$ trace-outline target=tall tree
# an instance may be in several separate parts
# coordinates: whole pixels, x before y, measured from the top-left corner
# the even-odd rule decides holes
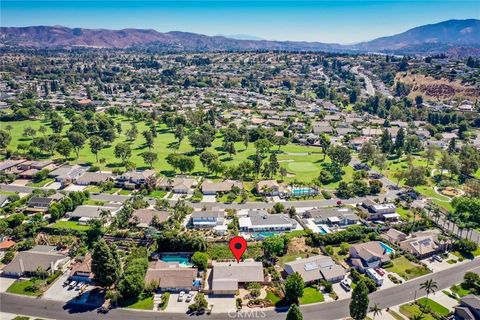
[[[79,132],[75,131],[70,131],[67,136],[69,141],[70,141],[74,148],[76,154],[76,158],[78,158],[80,149],[84,146],[86,138],[85,135]]]
[[[105,240],[101,239],[94,246],[92,256],[91,270],[94,275],[94,279],[97,284],[103,287],[108,288],[115,284],[118,280],[121,273],[121,269],[120,260],[115,246],[108,245]]]
[[[300,274],[296,272],[288,276],[286,280],[284,285],[285,287],[285,295],[288,301],[292,302],[293,303],[297,303],[299,298],[303,296],[304,282]]]
[[[128,143],[119,143],[115,146],[114,151],[114,156],[122,160],[122,164],[125,164],[127,160],[131,157],[132,154],[130,146]]]
[[[381,309],[377,303],[374,303],[373,306],[372,306],[369,308],[369,312],[373,313],[373,320],[375,320],[376,316],[382,313]]]
[[[92,136],[90,139],[90,149],[93,154],[95,154],[96,160],[97,163],[98,161],[98,152],[105,147],[105,144],[103,139],[99,136]]]
[[[158,156],[157,153],[149,151],[147,151],[142,153],[142,157],[145,163],[149,165],[150,169],[151,168],[153,167],[153,163],[157,161],[158,160]]]
[[[427,295],[426,294],[425,306],[425,308],[428,301],[428,296],[433,293],[433,295],[438,287],[437,283],[431,279],[429,279],[424,282],[420,284],[420,288],[425,291]]]
[[[65,160],[67,159],[73,149],[73,146],[71,142],[65,139],[62,139],[56,146],[56,151],[65,158]]]
[[[355,320],[362,320],[366,317],[369,304],[369,300],[368,295],[369,291],[364,281],[360,280],[357,284],[352,293],[352,296],[350,304],[350,316]]]

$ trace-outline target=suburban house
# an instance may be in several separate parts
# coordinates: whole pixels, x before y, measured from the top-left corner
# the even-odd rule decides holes
[[[115,186],[120,187],[127,189],[134,189],[139,187],[145,184],[149,178],[155,178],[156,174],[155,170],[147,169],[149,170],[137,171],[138,170],[132,171],[128,171],[116,178]]]
[[[191,219],[193,227],[198,229],[209,228],[213,228],[220,225],[223,225],[224,221],[225,211],[221,210],[217,208],[213,208],[210,210],[196,211],[191,214]]]
[[[10,202],[9,197],[10,196],[6,195],[0,194],[0,208],[4,207],[4,206]]]
[[[4,252],[16,245],[16,242],[7,237],[4,237],[3,240],[1,236],[0,239],[0,255],[1,257],[1,252]]]
[[[66,165],[58,168],[52,171],[48,174],[48,176],[55,179],[55,181],[62,183],[63,185],[71,183],[77,179],[81,176],[86,172],[86,168],[76,165],[72,166]]]
[[[157,187],[161,189],[170,190],[174,193],[181,194],[188,194],[193,193],[194,188],[196,187],[198,183],[196,179],[190,178],[179,177],[171,178],[164,177],[157,183]]]
[[[133,214],[129,221],[130,223],[135,225],[140,228],[146,228],[150,226],[155,216],[156,223],[162,223],[168,220],[170,213],[167,211],[161,211],[153,209],[143,208],[145,209],[137,209],[133,211]]]
[[[113,174],[109,173],[99,172],[85,172],[84,174],[75,180],[75,183],[79,185],[98,185],[103,183],[111,179]]]
[[[276,180],[261,180],[263,181],[259,181],[256,185],[256,192],[261,195],[270,196],[280,196],[285,194],[286,192],[286,186],[283,184],[278,183]]]
[[[207,181],[203,182],[201,188],[203,194],[206,195],[215,195],[218,193],[225,193],[229,192],[233,189],[232,188],[236,187],[240,189],[243,189],[243,185],[241,182],[237,181],[229,180],[224,180],[226,181],[215,183],[217,182],[213,182]]]
[[[80,223],[86,223],[92,219],[100,219],[103,211],[109,212],[109,215],[113,216],[121,209],[121,205],[110,204],[107,206],[83,205],[76,207],[73,212],[67,213],[67,216],[71,218],[78,218]]]
[[[407,239],[407,235],[404,233],[400,231],[393,228],[390,228],[387,232],[381,235],[383,238],[392,243],[398,244],[399,243]]]
[[[211,291],[215,294],[233,295],[236,294],[239,287],[243,286],[247,283],[254,282],[263,283],[264,279],[263,266],[261,262],[251,261],[229,262],[214,262],[212,264],[212,270],[209,277],[209,286]]]
[[[379,241],[371,241],[369,242],[352,245],[349,250],[350,250],[350,260],[352,265],[356,268],[363,272],[370,268],[376,268],[390,261],[390,258],[386,250]]]
[[[285,214],[269,214],[268,212],[261,210],[250,210],[247,216],[239,218],[239,230],[245,232],[251,232],[274,231],[291,231],[296,229],[297,225],[296,221]]]
[[[408,252],[421,259],[434,255],[437,251],[439,247],[435,242],[432,236],[427,235],[427,236],[414,237],[403,241],[399,244],[402,249]]]
[[[396,206],[392,203],[387,203],[379,204],[372,201],[373,200],[366,199],[362,204],[362,206],[369,216],[369,220],[379,220],[393,222],[397,221],[400,216],[396,211]]]
[[[330,282],[337,282],[342,280],[345,276],[346,272],[344,268],[338,265],[328,256],[321,255],[317,255],[307,258],[294,260],[294,261],[286,263],[284,269],[288,275],[292,274],[296,272],[300,274],[305,283],[309,283],[323,279]]]
[[[64,195],[59,193],[58,193],[48,197],[38,197],[34,196],[29,199],[27,203],[27,209],[25,210],[32,212],[47,212],[51,204],[60,200],[63,199]]]
[[[39,268],[50,273],[60,270],[70,261],[70,257],[66,254],[58,252],[55,246],[37,245],[30,250],[18,252],[14,258],[3,270],[3,274],[7,276],[19,277],[24,276],[32,276]]]
[[[330,226],[343,226],[341,227],[357,224],[360,220],[358,216],[354,213],[352,209],[348,208],[313,208],[315,209],[308,210],[304,213],[303,217],[307,219],[312,219],[315,224],[324,224]]]
[[[92,257],[90,253],[89,253],[84,256],[82,260],[80,261],[75,262],[71,267],[71,269],[69,279],[72,280],[79,282],[93,283],[94,274],[92,273],[91,268]]]
[[[480,297],[473,294],[469,294],[461,298],[459,305],[454,307],[454,320],[480,320]]]
[[[145,276],[145,284],[149,284],[153,282],[158,284],[158,288],[164,291],[189,291],[198,289],[199,284],[196,280],[198,272],[198,268],[186,267],[181,267],[178,262],[165,262],[161,260],[157,260],[149,262],[150,263]]]

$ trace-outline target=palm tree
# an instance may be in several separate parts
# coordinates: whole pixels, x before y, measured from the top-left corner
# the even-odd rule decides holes
[[[420,284],[420,288],[422,289],[427,293],[424,307],[426,307],[427,301],[428,303],[428,298],[429,294],[433,293],[433,295],[438,288],[438,286],[437,284],[433,279],[429,279],[424,282]]]
[[[416,314],[410,319],[415,320],[424,320],[424,318],[423,314]]]
[[[105,224],[111,217],[112,216],[110,211],[108,210],[101,210],[99,214],[99,216],[103,224]]]
[[[369,308],[369,312],[372,312],[373,314],[373,318],[374,320],[376,316],[382,313],[381,309],[378,305],[377,303],[374,303],[372,307]]]

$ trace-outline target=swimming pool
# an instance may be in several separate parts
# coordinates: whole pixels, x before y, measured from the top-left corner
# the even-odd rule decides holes
[[[292,191],[292,195],[295,196],[309,195],[317,193],[316,192],[316,190],[312,188],[306,187],[302,187],[304,188],[293,188]]]
[[[250,236],[254,239],[262,239],[273,236],[277,235],[279,233],[273,232],[257,232],[259,233],[254,233]]]
[[[180,265],[185,266],[192,266],[191,262],[190,264],[190,260],[188,257],[184,257],[176,255],[165,255],[161,257],[161,260],[165,262],[178,262]]]
[[[394,250],[386,244],[382,242],[380,242],[380,246],[385,250],[386,254],[390,254],[390,253],[394,252]]]

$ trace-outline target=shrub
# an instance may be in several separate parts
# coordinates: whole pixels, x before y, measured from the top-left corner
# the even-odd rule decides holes
[[[328,191],[324,190],[322,190],[321,193],[324,198],[327,199],[327,200],[332,198],[332,196]]]

